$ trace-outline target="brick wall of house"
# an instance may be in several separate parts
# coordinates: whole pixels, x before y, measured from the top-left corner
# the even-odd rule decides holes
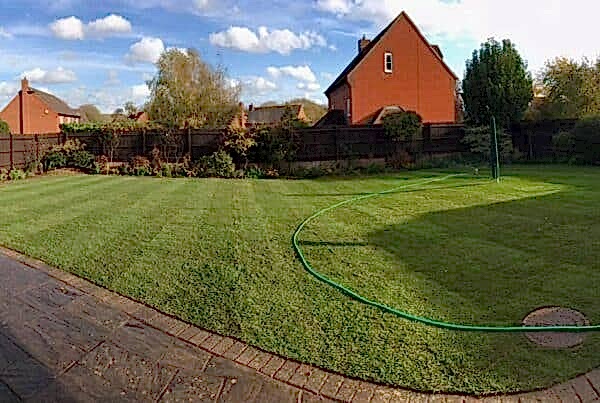
[[[347,117],[349,111],[346,110],[347,106],[347,99],[350,99],[350,87],[345,83],[341,85],[330,94],[329,95],[329,110],[337,109],[340,110],[344,110]]]
[[[60,133],[59,120],[59,115],[55,112],[49,109],[47,105],[34,95],[25,93],[23,102],[24,108],[24,134],[49,133]]]
[[[13,134],[27,134],[56,133],[60,133],[60,126],[59,115],[48,107],[43,101],[33,94],[29,93],[29,85],[27,80],[22,80],[22,88],[1,113],[0,111],[0,118],[8,123]],[[22,127],[21,124],[21,108],[23,108],[22,119]]]
[[[10,128],[11,133],[16,134],[21,133],[20,118],[20,114],[19,95],[15,96],[4,109],[5,110],[0,111],[0,120],[6,121]]]
[[[456,80],[440,61],[432,49],[423,41],[411,22],[406,18],[401,18],[374,47],[371,51],[349,75],[348,80],[351,86],[353,105],[352,123],[358,123],[384,106],[395,105],[418,112],[426,123],[455,122],[455,92]],[[387,51],[393,53],[393,73],[384,73],[384,56]]]

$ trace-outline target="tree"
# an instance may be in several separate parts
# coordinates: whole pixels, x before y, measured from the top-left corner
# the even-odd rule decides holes
[[[102,122],[106,120],[100,111],[95,105],[89,104],[85,104],[78,107],[81,114],[81,122]]]
[[[129,116],[136,114],[138,111],[138,107],[131,101],[129,101],[124,104],[124,110],[126,115]]]
[[[467,62],[465,76],[463,82],[463,94],[467,120],[476,125],[488,125],[493,115],[500,127],[506,127],[511,123],[520,120],[533,97],[533,81],[530,73],[526,70],[527,66],[510,40],[503,40],[501,44],[492,38],[482,45],[480,49],[473,52],[472,59]]]
[[[594,63],[585,58],[580,62],[565,58],[557,58],[546,63],[545,68],[538,79],[543,95],[534,106],[536,112],[535,116],[547,119],[580,118],[592,116],[600,114],[600,58]]]
[[[172,128],[195,127],[214,127],[225,126],[238,110],[239,98],[239,87],[231,84],[224,69],[220,67],[214,68],[203,61],[197,51],[191,49],[183,52],[174,48],[163,53],[157,63],[157,72],[154,78],[147,83],[151,91],[150,99],[147,108],[150,119]]]
[[[10,128],[7,122],[0,120],[0,135],[9,135],[10,133]]]

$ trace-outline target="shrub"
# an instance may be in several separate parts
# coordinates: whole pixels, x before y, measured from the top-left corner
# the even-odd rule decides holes
[[[260,179],[265,177],[266,175],[263,169],[257,166],[250,166],[245,170],[245,174],[247,178],[254,179]]]
[[[60,150],[51,150],[44,156],[43,161],[44,168],[47,172],[47,170],[56,169],[66,167],[67,163],[67,155]]]
[[[255,133],[249,130],[242,128],[237,128],[229,127],[225,132],[223,140],[223,146],[224,150],[234,156],[237,163],[242,164],[246,169],[248,162],[248,154],[250,149],[256,145],[255,137]]]
[[[469,147],[470,152],[482,161],[489,162],[491,157],[491,137],[492,129],[488,126],[480,126],[476,127],[469,127],[465,129],[465,135],[462,140],[463,143]],[[499,127],[497,130],[500,161],[509,162],[513,153],[512,136]]]
[[[582,162],[590,164],[596,164],[600,163],[600,117],[593,117],[591,118],[584,118],[577,123],[572,132],[574,140],[574,147],[577,154],[582,160]]]
[[[10,133],[10,128],[7,122],[4,121],[0,119],[0,135],[9,135]]]
[[[95,156],[92,153],[82,150],[72,152],[68,159],[67,165],[76,168],[84,170],[88,170],[92,168],[95,160]]]
[[[282,122],[278,126],[268,127],[259,127],[255,128],[253,134],[256,144],[249,151],[250,160],[265,164],[271,167],[280,168],[283,161],[291,162],[296,159],[298,148],[298,138],[296,130],[300,127],[293,123]]]
[[[108,157],[104,155],[96,157],[96,158],[93,166],[91,172],[97,174],[108,174],[109,172],[109,166]]]
[[[23,170],[19,169],[14,169],[14,168],[9,171],[8,175],[11,181],[12,180],[18,180],[25,179],[27,176],[25,172]]]
[[[236,168],[232,158],[229,154],[223,151],[218,151],[209,156],[202,157],[197,164],[198,176],[203,177],[214,177],[229,178],[233,177],[236,171]]]
[[[418,135],[422,128],[422,117],[415,112],[411,111],[403,112],[389,114],[383,118],[383,126],[387,137],[396,142],[401,141],[413,141]]]
[[[148,176],[152,174],[153,170],[152,170],[150,161],[146,157],[140,156],[135,156],[130,162],[130,169],[132,174],[136,176]]]
[[[414,167],[414,161],[411,155],[405,150],[400,150],[393,155],[393,156],[386,159],[386,163],[390,168],[395,169],[408,169]]]
[[[552,138],[553,146],[553,151],[556,159],[560,161],[568,161],[575,152],[575,138],[573,133],[563,131],[557,135]]]
[[[3,168],[1,169],[0,170],[0,182],[8,180],[9,176],[9,171]]]

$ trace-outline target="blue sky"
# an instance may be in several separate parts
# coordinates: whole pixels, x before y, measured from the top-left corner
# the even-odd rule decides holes
[[[197,49],[206,61],[225,66],[231,78],[242,85],[244,102],[257,104],[269,100],[280,101],[300,96],[326,103],[323,91],[356,53],[356,40],[364,34],[372,38],[403,9],[408,12],[430,41],[441,46],[449,65],[460,77],[463,73],[465,61],[479,44],[489,37],[510,38],[515,42],[535,74],[547,59],[561,55],[578,58],[583,56],[598,57],[600,49],[596,42],[600,34],[596,20],[600,7],[595,0],[505,0],[501,2],[489,0],[232,0],[105,0],[101,1],[81,0],[0,0],[0,109],[16,93],[21,75],[26,74],[34,86],[57,94],[73,106],[92,102],[108,113],[130,100],[142,104],[148,94],[144,82],[155,73],[153,63],[163,49],[172,47]]]

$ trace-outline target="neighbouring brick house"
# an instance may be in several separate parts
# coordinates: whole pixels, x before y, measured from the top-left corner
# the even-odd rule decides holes
[[[291,104],[289,105],[279,105],[259,107],[253,107],[253,105],[249,106],[246,125],[249,127],[261,125],[274,125],[279,123],[284,115],[286,109],[290,109],[294,117],[302,121],[307,122],[308,120],[304,110],[304,106],[301,104]]]
[[[7,122],[13,134],[25,134],[60,133],[60,124],[65,123],[78,123],[81,118],[79,111],[71,108],[63,101],[53,95],[30,87],[27,79],[25,77],[21,83],[21,89],[18,93],[0,113],[0,119]]]
[[[456,110],[456,91],[457,77],[444,61],[443,55],[438,45],[430,45],[409,16],[403,12],[382,31],[372,42],[364,37],[358,41],[358,54],[325,92],[329,102],[329,113],[315,125],[318,126],[337,124],[371,124],[380,123],[383,116],[397,110],[415,111],[422,116],[424,123],[452,123],[457,121]]]

